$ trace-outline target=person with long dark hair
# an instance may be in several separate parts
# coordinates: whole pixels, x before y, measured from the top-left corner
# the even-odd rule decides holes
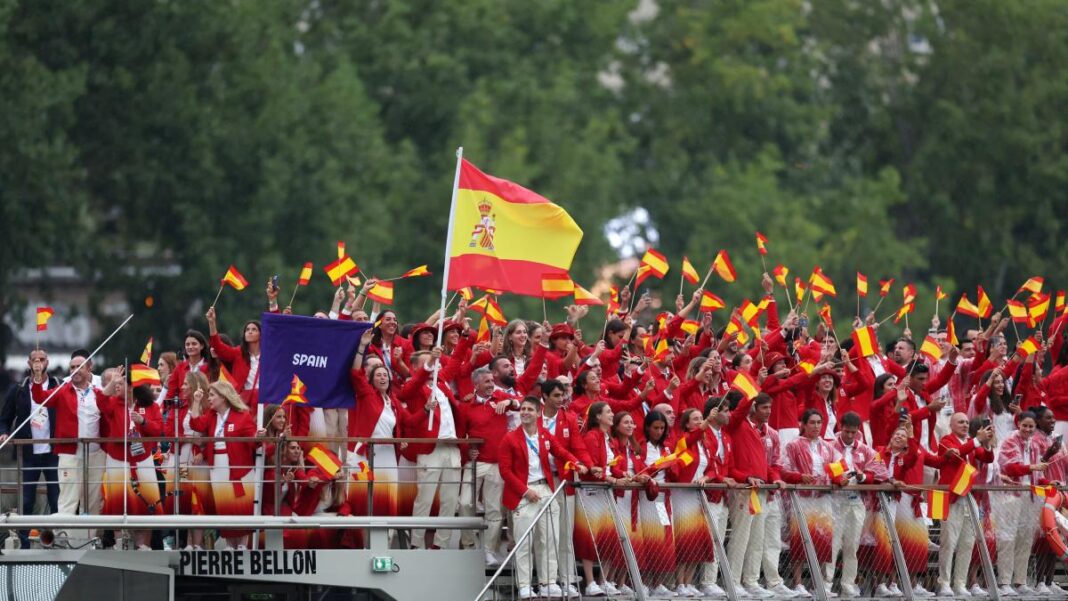
[[[196,330],[187,330],[185,337],[184,346],[185,358],[176,365],[168,378],[166,387],[167,399],[173,401],[179,394],[181,386],[185,379],[186,374],[194,370],[198,370],[206,374],[211,379],[213,371],[217,373],[215,366],[215,361],[211,356],[209,352],[210,347],[208,339],[200,332]]]
[[[260,352],[262,325],[258,320],[249,320],[243,325],[240,345],[230,345],[223,342],[217,329],[215,307],[209,307],[206,316],[209,327],[210,347],[220,362],[228,366],[231,375],[236,383],[235,387],[253,413],[258,402]]]

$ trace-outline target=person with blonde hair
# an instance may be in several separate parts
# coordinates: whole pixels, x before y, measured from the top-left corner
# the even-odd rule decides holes
[[[210,385],[208,393],[208,409],[202,414],[190,416],[189,423],[191,428],[215,439],[204,446],[204,462],[211,467],[210,477],[215,511],[217,515],[253,515],[253,454],[257,445],[256,441],[230,441],[225,439],[233,438],[254,437],[257,430],[256,424],[247,407],[231,384],[226,381],[217,381]],[[230,546],[242,550],[247,549],[248,531],[236,530],[223,530],[219,533],[227,539]],[[195,407],[190,410],[191,414],[199,408]]]
[[[191,442],[187,438],[203,436],[204,432],[193,429],[189,423],[192,413],[199,415],[204,413],[210,384],[206,375],[199,370],[187,372],[173,406],[164,419],[163,436],[175,437],[178,446],[171,445],[170,454],[164,461],[168,491],[177,492],[178,503],[176,508],[173,500],[168,500],[163,508],[163,513],[177,513],[181,515],[204,515],[213,513],[213,502],[210,483],[210,471],[204,464],[202,453],[202,444]],[[203,543],[203,530],[197,529],[189,531],[186,550],[200,550]],[[194,496],[197,501],[194,505]]]

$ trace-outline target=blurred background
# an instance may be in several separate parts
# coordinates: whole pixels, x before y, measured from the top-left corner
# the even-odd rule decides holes
[[[898,308],[901,283],[914,281],[919,290],[913,330],[933,312],[936,283],[951,295],[940,306],[943,322],[962,292],[983,284],[997,307],[1030,275],[1044,275],[1053,288],[1063,288],[1068,246],[1062,244],[1068,200],[1068,1],[734,0],[701,1],[441,0],[0,0],[0,350],[8,369],[24,369],[26,352],[38,342],[58,360],[72,348],[93,346],[131,311],[137,316],[108,349],[108,361],[136,358],[150,335],[157,351],[177,349],[187,327],[207,330],[203,315],[230,263],[251,281],[241,294],[227,289],[219,302],[220,329],[232,333],[264,307],[265,280],[279,273],[284,306],[304,262],[313,261],[316,275],[296,297],[296,313],[328,309],[333,291],[322,269],[342,239],[365,275],[389,277],[426,262],[436,276],[398,282],[395,296],[402,323],[422,320],[436,308],[456,146],[481,169],[531,188],[567,209],[586,232],[571,277],[598,292],[627,280],[648,245],[667,254],[673,269],[663,281],[649,280],[650,293],[673,307],[684,253],[703,274],[719,248],[729,249],[740,279],[733,285],[712,278],[710,288],[731,303],[759,295],[760,261],[753,238],[755,229],[769,237],[769,268],[781,262],[804,279],[817,263],[839,286],[834,315],[843,326],[855,312],[854,271],[867,273],[876,302],[877,279],[898,278],[879,318]],[[505,296],[505,315],[541,318],[540,300]],[[43,303],[57,310],[46,333],[35,334],[34,309]],[[563,301],[550,304],[550,320],[563,319]]]

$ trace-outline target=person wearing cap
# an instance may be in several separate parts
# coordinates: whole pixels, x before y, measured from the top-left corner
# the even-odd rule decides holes
[[[768,425],[778,431],[783,448],[800,436],[797,394],[808,381],[810,375],[799,369],[792,373],[785,354],[775,351],[771,351],[763,354],[763,363],[756,361],[751,368],[755,373],[763,391],[772,397],[772,414]]]

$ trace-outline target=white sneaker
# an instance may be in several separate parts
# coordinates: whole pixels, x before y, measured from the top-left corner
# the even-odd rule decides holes
[[[860,591],[858,587],[854,585],[847,584],[843,584],[840,588],[841,597],[846,598],[852,598],[860,596]]]
[[[590,582],[587,586],[585,592],[585,596],[590,597],[596,597],[605,595],[604,589],[599,585],[595,582]]]
[[[891,597],[894,595],[892,593],[885,583],[881,583],[875,588],[874,595],[876,597]]]
[[[188,545],[188,544],[182,549],[185,551],[193,551],[194,549],[192,545]]]
[[[936,595],[922,586],[922,585],[917,583],[913,589],[913,597],[932,597]],[[950,597],[952,594],[950,591]]]
[[[621,594],[621,591],[616,587],[615,583],[606,580],[604,584],[603,588],[606,594],[610,596],[617,596]]]
[[[239,551],[243,551],[247,550],[247,549],[246,545],[242,544],[240,544],[237,546],[237,550]]]
[[[519,588],[518,597],[520,599],[531,599],[535,597],[530,586],[524,586]]]
[[[998,592],[1000,596],[1005,597],[1012,597],[1019,596],[1015,589],[1008,585],[1003,585],[998,588]]]
[[[555,583],[540,587],[540,597],[557,598],[563,598],[563,590]]]
[[[793,590],[787,587],[781,581],[780,583],[768,589],[776,598],[783,599],[795,598],[798,594]]]
[[[956,586],[958,587],[953,587],[952,591],[955,596],[963,598],[969,598],[973,595],[965,588],[961,586]]]
[[[1035,588],[1036,593],[1043,595],[1050,595],[1051,591],[1046,583],[1040,581]]]
[[[887,587],[893,597],[904,597],[903,593],[895,581]]]
[[[680,597],[686,598],[690,598],[694,596],[687,585],[678,585],[675,591],[675,596]]]
[[[142,544],[143,545],[138,545],[137,550],[142,551],[150,551],[152,550],[150,546]]]
[[[1036,594],[1035,589],[1025,584],[1017,585],[1016,589],[1019,595],[1032,595]]]
[[[650,592],[650,596],[660,598],[672,598],[676,595],[662,584],[653,588]]]
[[[824,587],[828,598],[838,598],[838,594],[832,591],[832,583],[824,581]]]
[[[500,563],[499,559],[492,553],[486,551],[485,556],[486,567],[499,567]]]
[[[762,587],[758,584],[750,585],[744,586],[744,588],[750,597],[755,598],[768,598],[774,595]]]
[[[941,585],[936,592],[937,597],[954,597],[954,593],[950,586],[946,585]]]
[[[1061,596],[1068,595],[1068,591],[1066,591],[1056,583],[1051,583],[1048,588],[1053,595]]]
[[[972,596],[988,596],[988,591],[979,586],[977,582],[968,590]]]
[[[578,588],[573,584],[567,584],[565,591],[567,597],[571,598],[580,597],[582,596]]]
[[[625,584],[623,584],[618,587],[619,594],[627,596],[634,596],[635,591]]]
[[[793,590],[796,596],[804,598],[810,598],[813,596],[802,584],[798,583]]]
[[[698,594],[705,597],[714,598],[722,598],[727,596],[725,590],[718,585],[714,583],[705,586],[698,590]]]

